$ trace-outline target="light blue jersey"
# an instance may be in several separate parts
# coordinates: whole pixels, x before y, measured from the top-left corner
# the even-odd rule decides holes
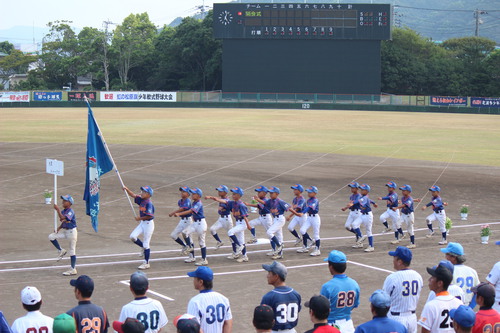
[[[332,323],[337,320],[343,319],[347,320],[351,319],[351,310],[359,306],[360,287],[356,281],[344,274],[334,275],[333,278],[322,286],[320,294],[329,299],[330,303],[330,313],[328,317],[328,322]]]

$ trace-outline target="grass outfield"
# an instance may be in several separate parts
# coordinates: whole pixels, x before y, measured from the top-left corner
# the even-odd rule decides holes
[[[332,152],[349,155],[390,156],[396,158],[438,161],[495,166],[500,166],[500,117],[496,115],[347,111],[335,111],[256,109],[125,108],[94,108],[94,113],[108,144],[135,144],[273,149],[277,147],[281,150],[317,152]],[[87,118],[86,106],[80,108],[5,108],[0,111],[0,141],[43,142],[86,142]]]

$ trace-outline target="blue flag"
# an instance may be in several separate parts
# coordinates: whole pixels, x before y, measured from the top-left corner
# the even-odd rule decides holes
[[[96,233],[98,230],[99,197],[100,187],[100,176],[112,170],[114,166],[111,158],[107,152],[104,141],[99,130],[97,123],[95,120],[90,104],[88,104],[88,124],[87,147],[86,180],[84,198],[86,202],[86,214],[90,216],[92,225]]]

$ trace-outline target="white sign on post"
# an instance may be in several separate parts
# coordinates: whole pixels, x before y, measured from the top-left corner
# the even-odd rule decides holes
[[[65,162],[56,160],[50,159],[46,159],[46,173],[51,174],[53,174],[57,176],[63,176],[64,174],[64,163]]]

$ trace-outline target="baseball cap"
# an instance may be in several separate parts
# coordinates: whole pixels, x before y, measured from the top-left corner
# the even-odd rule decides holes
[[[269,194],[270,193],[278,193],[278,194],[280,193],[280,189],[277,187],[274,186],[268,189]]]
[[[391,181],[387,183],[384,185],[390,188],[395,188],[393,189],[397,188],[397,184],[395,182]]]
[[[272,272],[278,275],[283,280],[285,280],[287,275],[287,268],[283,264],[276,261],[273,261],[273,263],[269,265],[270,264],[262,264],[262,268],[267,271],[270,272]]]
[[[500,245],[500,241],[496,241],[495,243],[496,245]]]
[[[186,313],[186,314],[176,316],[173,321],[174,326],[177,327],[177,324],[179,320],[188,319],[193,319],[197,320],[195,316]]]
[[[327,261],[335,263],[346,263],[347,261],[346,255],[342,252],[337,250],[332,250],[329,254],[328,258],[325,258],[324,261]]]
[[[357,182],[352,182],[350,183],[346,186],[353,188],[357,188],[359,187],[359,183]]]
[[[371,189],[371,187],[367,184],[364,183],[360,185],[359,188],[360,189],[370,191]]]
[[[464,305],[460,305],[459,307],[455,309],[451,309],[450,313],[450,317],[452,318],[454,322],[458,323],[461,326],[465,328],[470,328],[474,326],[476,317],[475,312],[468,306]]]
[[[134,289],[147,289],[149,285],[148,279],[146,274],[142,272],[138,271],[133,273],[130,277],[130,286]]]
[[[69,202],[73,205],[74,204],[74,200],[71,195],[68,194],[64,196],[60,196],[61,199]]]
[[[75,279],[70,280],[70,285],[74,287],[82,292],[92,293],[94,289],[94,282],[89,276],[85,275],[82,275]]]
[[[75,319],[71,316],[65,313],[64,313],[55,317],[53,322],[53,326],[52,328],[54,333],[75,333],[76,331],[76,326]]]
[[[177,332],[186,333],[199,333],[200,331],[200,325],[196,318],[192,317],[194,318],[187,319],[183,318],[178,320],[177,322],[176,329],[177,327]]]
[[[213,279],[213,272],[209,267],[205,266],[199,266],[195,271],[189,272],[186,274],[190,277],[195,277],[205,281],[212,281]]]
[[[181,186],[183,187],[179,187],[179,191],[190,193],[190,188],[187,186]]]
[[[268,188],[262,185],[258,187],[255,190],[255,192],[267,192],[269,191]]]
[[[398,246],[395,251],[389,251],[388,253],[390,256],[397,257],[407,263],[410,263],[412,259],[412,254],[411,250],[406,247],[400,246]]]
[[[435,185],[431,187],[430,186],[429,191],[436,191],[440,192],[440,187],[436,185]]]
[[[493,287],[490,283],[486,282],[482,282],[476,286],[471,288],[471,291],[479,296],[481,296],[485,298],[495,298],[495,287]]]
[[[200,188],[194,187],[196,188],[191,188],[189,189],[190,193],[194,194],[198,194],[198,195],[202,196],[203,194],[202,190]]]
[[[428,273],[432,276],[437,278],[438,280],[449,283],[453,280],[453,274],[451,270],[442,263],[439,263],[439,265],[432,268],[428,267],[426,269]]]
[[[305,191],[304,190],[303,186],[301,184],[297,184],[293,186],[291,186],[291,189],[299,190],[301,192]]]
[[[41,300],[41,294],[37,288],[30,286],[26,286],[21,292],[21,300],[23,304],[28,305],[33,305],[39,303]]]
[[[253,322],[257,324],[259,330],[260,329],[272,329],[274,322],[275,318],[274,317],[274,312],[272,308],[268,305],[260,305],[254,308]]]
[[[391,300],[389,295],[384,290],[378,289],[380,290],[377,290],[371,295],[369,299],[370,303],[374,306],[378,308],[386,308],[390,307],[391,303]]]
[[[154,192],[152,188],[149,186],[144,186],[140,188],[142,192],[143,191],[146,192],[151,196],[153,196],[153,192]]]
[[[228,193],[229,190],[227,186],[225,185],[221,185],[215,189],[220,192],[224,192]]]
[[[454,270],[454,266],[450,261],[446,260],[441,260],[438,265],[440,265],[449,269],[453,275]],[[435,269],[437,266],[432,267]]]
[[[311,186],[307,189],[306,190],[307,192],[312,193],[318,193],[318,188],[315,186]]]
[[[144,333],[146,329],[144,325],[138,320],[136,318],[128,317],[124,322],[116,321],[113,322],[113,329],[119,333]]]
[[[314,312],[316,318],[321,319],[325,319],[328,317],[330,310],[330,302],[325,296],[321,295],[315,295],[310,298],[310,300],[305,302],[304,305],[309,308]]]
[[[440,249],[440,251],[446,254],[447,253],[457,256],[465,255],[464,254],[464,250],[461,244],[453,242],[449,242],[447,246],[448,247]]]
[[[402,190],[412,192],[412,187],[409,185],[406,184],[404,185],[398,189]]]
[[[241,196],[245,195],[244,194],[244,190],[240,187],[234,187],[236,188],[232,188],[231,191],[232,192],[240,195]]]

